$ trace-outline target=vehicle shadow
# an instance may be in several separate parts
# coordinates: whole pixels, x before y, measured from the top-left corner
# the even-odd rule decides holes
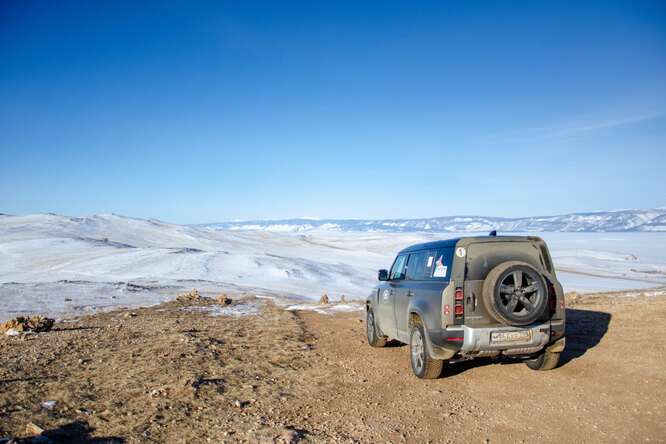
[[[589,350],[598,345],[608,330],[611,319],[611,314],[598,311],[578,309],[566,309],[566,344],[565,349],[561,354],[557,368],[561,367],[576,359],[580,358]],[[475,359],[470,361],[459,362],[446,366],[441,377],[447,377],[459,374],[476,367],[495,364],[508,365],[520,364],[520,360],[505,357],[500,359],[484,358]]]
[[[90,434],[96,430],[89,426],[86,421],[77,421],[59,426],[57,429],[45,430],[39,435],[28,439],[24,442],[40,442],[63,443],[75,443],[118,444],[127,442],[124,438],[111,436],[105,437],[92,437]]]
[[[566,309],[566,345],[565,350],[561,353],[559,367],[565,365],[572,360],[579,358],[585,354],[590,349],[596,346],[607,332],[612,316],[608,313],[597,311],[577,309]]]
[[[390,348],[395,348],[404,347],[408,345],[404,343],[394,339],[390,339],[386,344],[385,347]]]

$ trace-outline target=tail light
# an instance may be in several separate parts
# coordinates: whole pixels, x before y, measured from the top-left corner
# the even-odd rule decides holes
[[[557,299],[555,289],[553,285],[549,283],[548,286],[548,293],[550,305],[550,310],[552,311],[556,311],[557,307]]]
[[[463,303],[464,297],[464,293],[462,288],[456,288],[454,295],[455,302],[454,311],[455,319],[460,320],[464,313],[464,308]]]

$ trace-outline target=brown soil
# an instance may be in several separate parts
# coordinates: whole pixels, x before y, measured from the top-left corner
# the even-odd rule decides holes
[[[387,348],[370,348],[365,339],[365,325],[357,315],[330,316],[311,312],[288,313],[269,302],[264,304],[260,315],[240,318],[212,317],[191,308],[218,302],[207,299],[182,300],[126,313],[118,311],[87,317],[71,323],[57,322],[51,332],[34,335],[0,338],[0,436],[25,440],[39,432],[30,424],[38,425],[53,442],[297,442],[537,442],[552,441],[607,442],[666,441],[666,396],[665,343],[659,332],[666,318],[666,297],[623,298],[602,296],[573,299],[568,310],[567,347],[556,370],[534,372],[518,361],[482,359],[446,366],[442,379],[420,381],[411,372],[408,347],[392,341]],[[41,408],[44,401],[58,401],[52,409]]]

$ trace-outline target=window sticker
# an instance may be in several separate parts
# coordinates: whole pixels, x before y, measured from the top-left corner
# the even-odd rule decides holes
[[[439,259],[436,262],[436,266],[433,275],[433,277],[446,277],[447,271],[447,267],[442,264],[443,255],[441,255]]]

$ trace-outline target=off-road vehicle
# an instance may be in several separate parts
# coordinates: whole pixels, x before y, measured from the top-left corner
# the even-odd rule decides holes
[[[440,376],[444,363],[474,358],[507,356],[524,359],[528,367],[535,370],[549,370],[556,366],[565,344],[565,303],[562,287],[556,278],[552,260],[545,242],[538,237],[498,236],[493,232],[490,236],[458,238],[414,245],[399,252],[390,270],[379,270],[379,284],[366,300],[366,328],[369,344],[374,347],[384,347],[390,337],[409,344],[412,368],[418,378],[435,378]]]

